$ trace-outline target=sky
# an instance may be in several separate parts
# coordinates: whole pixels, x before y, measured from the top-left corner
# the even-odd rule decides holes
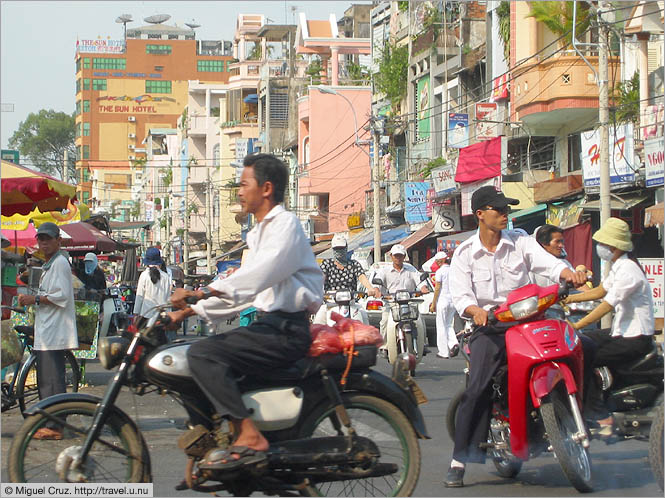
[[[7,148],[8,140],[28,114],[48,109],[70,113],[75,110],[75,47],[77,39],[96,39],[99,35],[103,38],[122,39],[123,26],[114,21],[120,14],[131,14],[135,22],[127,24],[129,28],[145,25],[143,18],[156,14],[168,14],[172,17],[165,24],[183,23],[193,19],[202,26],[196,29],[196,38],[211,40],[232,40],[238,14],[263,14],[274,24],[293,24],[297,13],[304,12],[308,19],[327,19],[332,12],[339,20],[352,1],[285,1],[281,0],[267,1],[105,1],[48,1],[0,0],[0,100],[3,105],[0,127],[0,140],[3,150]],[[13,104],[14,112],[3,112],[7,104]],[[357,0],[352,3],[370,3],[366,0]]]

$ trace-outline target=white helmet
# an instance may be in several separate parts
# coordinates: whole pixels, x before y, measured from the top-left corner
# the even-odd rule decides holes
[[[343,248],[347,247],[347,241],[345,236],[341,233],[338,233],[333,236],[331,243],[331,247],[334,249],[335,248]]]

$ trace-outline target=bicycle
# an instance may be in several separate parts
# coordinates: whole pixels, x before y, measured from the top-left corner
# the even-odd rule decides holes
[[[34,340],[34,326],[14,326],[22,346],[21,355],[21,360],[16,363],[11,381],[6,383],[2,378],[1,389],[1,411],[5,412],[18,404],[22,415],[26,418],[25,411],[27,406],[39,399],[39,395],[36,378],[36,355],[33,350]],[[78,392],[80,380],[80,371],[77,360],[71,351],[65,351],[65,369],[67,392]],[[1,307],[22,314],[27,312],[23,309],[4,305]],[[25,363],[23,359],[27,350],[29,355]]]

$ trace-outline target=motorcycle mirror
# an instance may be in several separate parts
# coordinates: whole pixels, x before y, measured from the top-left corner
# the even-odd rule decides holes
[[[422,272],[420,276],[420,282],[422,282],[428,279],[429,277],[429,276],[426,272]]]
[[[375,276],[372,280],[372,284],[377,285],[383,286],[384,284],[381,278]]]

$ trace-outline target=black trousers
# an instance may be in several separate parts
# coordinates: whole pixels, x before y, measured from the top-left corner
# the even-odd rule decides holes
[[[293,362],[305,356],[309,349],[311,341],[308,318],[305,312],[293,313],[273,312],[260,315],[258,319],[246,327],[240,327],[225,333],[197,341],[189,348],[187,356],[192,375],[219,415],[240,419],[246,418],[250,415],[242,401],[237,381],[240,376],[247,374],[257,377],[268,377],[272,371],[290,366]]]
[[[500,329],[489,326],[477,328],[469,340],[470,355],[469,378],[467,387],[462,397],[457,413],[453,457],[456,461],[472,463],[484,463],[486,454],[484,450],[480,450],[479,445],[487,440],[491,415],[492,403],[492,378],[499,367],[506,363],[505,329]]]
[[[606,366],[612,369],[640,358],[648,353],[653,348],[653,336],[643,335],[629,338],[619,337],[612,337],[609,329],[587,331],[584,335],[595,343],[596,347],[595,357],[590,363],[590,370],[602,366]],[[587,384],[584,407],[584,413],[587,418],[595,420],[607,418],[610,414],[604,403],[602,391],[593,375]]]
[[[37,378],[39,398],[42,399],[58,394],[66,392],[65,369],[65,361],[64,350],[34,350],[36,357]]]

